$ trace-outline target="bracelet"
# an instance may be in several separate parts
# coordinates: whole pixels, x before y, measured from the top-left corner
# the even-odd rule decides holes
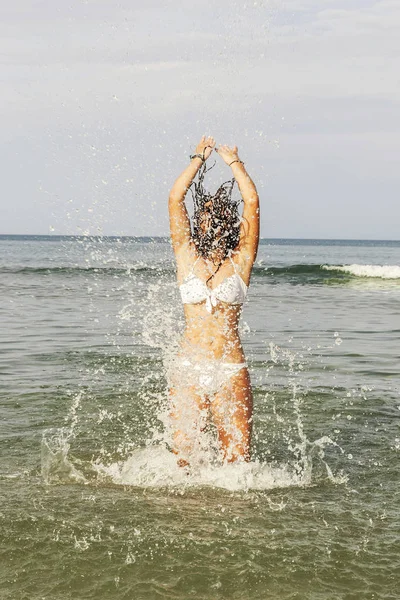
[[[246,164],[244,162],[238,159],[235,159],[235,160],[231,162],[228,166],[231,166],[233,163],[238,162],[242,164]]]
[[[192,159],[197,157],[201,159],[204,163],[205,161],[205,160],[204,156],[203,156],[199,154],[193,154],[195,155],[190,155],[190,159],[192,160]]]
[[[205,146],[204,150],[203,151],[203,155],[199,154],[190,155],[190,159],[192,160],[192,159],[197,157],[201,159],[204,163],[206,160],[204,157],[204,152],[206,148],[213,148],[210,146]]]
[[[193,159],[197,157],[201,159],[204,163],[205,162],[205,158],[202,155],[198,154],[193,154],[195,155],[190,155],[190,159]]]

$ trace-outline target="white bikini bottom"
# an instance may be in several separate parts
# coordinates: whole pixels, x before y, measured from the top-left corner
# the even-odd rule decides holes
[[[172,377],[169,377],[171,384],[175,387],[195,387],[202,393],[206,395],[215,395],[223,386],[227,384],[232,377],[239,373],[242,369],[247,368],[247,362],[238,363],[224,362],[217,360],[207,360],[191,361],[186,358],[179,357],[175,362]]]

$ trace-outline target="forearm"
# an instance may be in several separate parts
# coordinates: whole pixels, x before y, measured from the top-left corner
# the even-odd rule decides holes
[[[171,189],[170,194],[170,198],[184,199],[188,189],[196,175],[201,166],[202,166],[203,162],[200,158],[197,157],[192,159],[190,163],[186,168],[176,180]]]
[[[234,162],[231,166],[232,171],[235,178],[238,184],[240,192],[242,196],[244,201],[258,198],[258,193],[255,185],[251,178],[247,172],[243,163],[239,162]]]

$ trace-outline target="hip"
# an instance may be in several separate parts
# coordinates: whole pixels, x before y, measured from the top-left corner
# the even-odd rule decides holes
[[[237,378],[239,375],[249,381],[248,365],[246,361],[236,362],[229,362],[225,360],[211,359],[202,359],[177,355],[168,370],[167,375],[170,387],[174,388],[175,390],[193,388],[199,393],[211,396],[219,392],[224,386],[231,385],[233,378]]]

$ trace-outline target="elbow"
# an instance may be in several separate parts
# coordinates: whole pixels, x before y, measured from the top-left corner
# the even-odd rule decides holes
[[[243,198],[244,202],[249,204],[258,206],[259,204],[259,197],[257,193],[253,193]]]
[[[177,198],[177,196],[173,194],[171,194],[169,195],[168,204],[170,208],[174,206],[178,203]]]
[[[184,195],[171,191],[169,195],[169,205],[174,205],[178,204],[183,201],[184,197]]]

